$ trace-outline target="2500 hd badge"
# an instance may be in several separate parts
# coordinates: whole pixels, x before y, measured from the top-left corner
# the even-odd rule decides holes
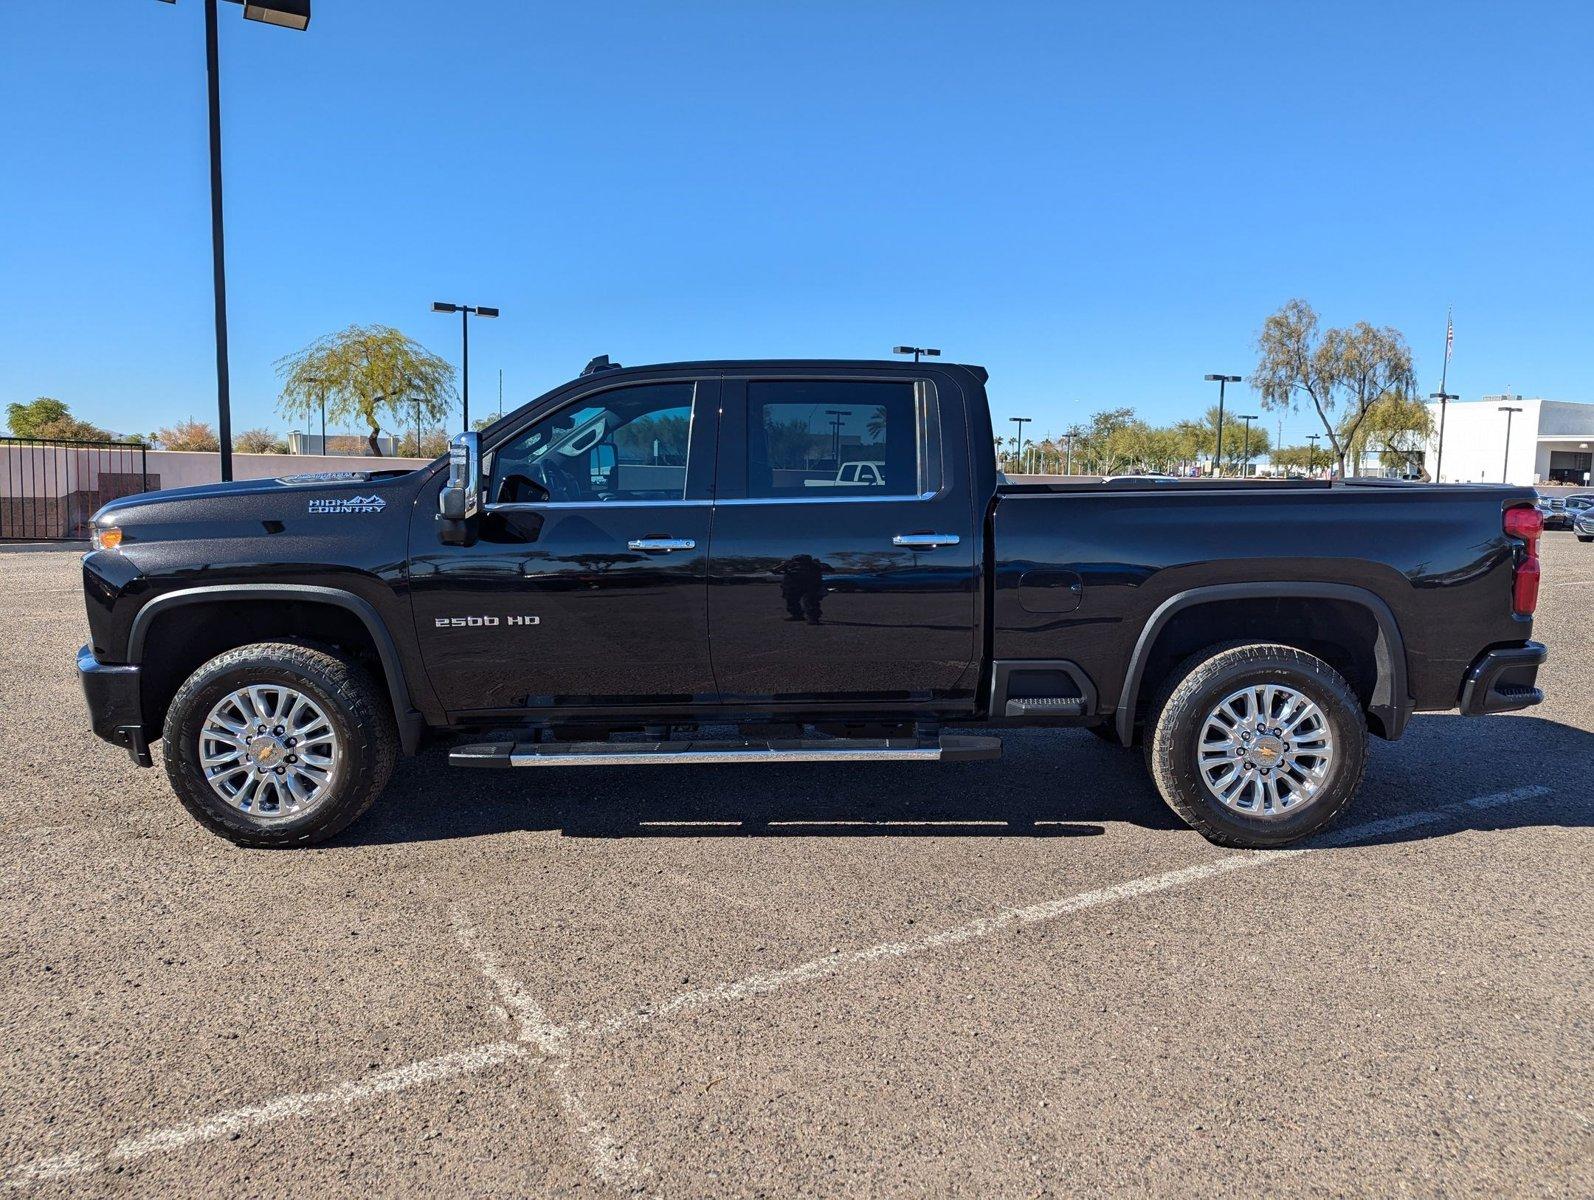
[[[484,627],[497,626],[501,624],[511,626],[534,626],[540,624],[540,617],[533,615],[511,615],[501,618],[495,615],[474,616],[435,617],[435,627],[442,628]]]

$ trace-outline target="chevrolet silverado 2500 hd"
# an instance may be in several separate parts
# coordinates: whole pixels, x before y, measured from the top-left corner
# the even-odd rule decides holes
[[[77,658],[94,731],[148,766],[157,739],[176,796],[205,826],[242,844],[283,845],[325,839],[356,820],[428,734],[453,734],[452,763],[469,767],[980,760],[1000,753],[995,731],[1022,726],[1084,726],[1125,747],[1140,745],[1161,796],[1191,825],[1222,845],[1277,846],[1321,829],[1348,803],[1362,775],[1369,735],[1397,739],[1414,711],[1502,712],[1535,704],[1543,647],[1531,640],[1541,519],[1528,488],[1390,483],[1118,480],[1077,484],[1005,483],[995,467],[983,368],[947,364],[831,361],[694,362],[622,369],[599,358],[579,377],[453,444],[449,458],[416,470],[255,480],[131,496],[100,509],[83,569],[91,640]]]

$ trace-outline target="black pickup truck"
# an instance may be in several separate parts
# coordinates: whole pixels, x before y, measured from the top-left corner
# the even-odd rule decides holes
[[[992,729],[1076,725],[1143,754],[1160,793],[1194,828],[1223,845],[1276,846],[1319,830],[1347,804],[1362,776],[1368,734],[1396,739],[1414,711],[1500,712],[1534,705],[1544,648],[1531,640],[1541,522],[1532,490],[1499,486],[1227,481],[1008,484],[997,471],[982,367],[841,361],[695,362],[623,369],[597,358],[581,376],[453,444],[450,457],[414,471],[294,476],[153,493],[116,501],[97,513],[84,576],[91,641],[77,658],[94,731],[147,766],[157,738],[176,796],[207,827],[245,845],[305,844],[354,822],[429,734],[453,734],[452,763],[472,767],[979,760],[1000,754]]]

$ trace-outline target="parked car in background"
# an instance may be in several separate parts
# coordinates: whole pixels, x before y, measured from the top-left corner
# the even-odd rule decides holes
[[[1575,516],[1594,509],[1594,494],[1578,494],[1570,496],[1540,494],[1535,503],[1544,519],[1544,528],[1549,529],[1572,529]]]
[[[849,461],[841,464],[834,478],[807,479],[803,481],[803,486],[810,488],[824,487],[885,486],[884,463],[873,461]]]
[[[1575,517],[1573,521],[1573,528],[1580,542],[1594,542],[1594,504],[1582,509]]]

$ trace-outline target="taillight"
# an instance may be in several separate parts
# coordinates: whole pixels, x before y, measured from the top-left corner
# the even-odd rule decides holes
[[[1543,529],[1543,514],[1530,504],[1504,509],[1503,528],[1507,536],[1519,539],[1525,544],[1517,554],[1513,575],[1513,609],[1517,616],[1531,616],[1536,608],[1540,578],[1540,564],[1538,554],[1538,542]]]

